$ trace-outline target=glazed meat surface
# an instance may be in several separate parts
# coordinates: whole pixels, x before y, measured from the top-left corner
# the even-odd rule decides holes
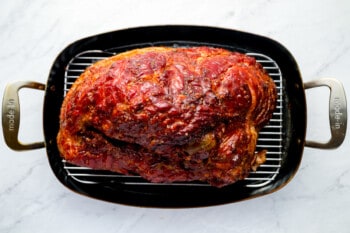
[[[112,171],[124,174],[138,174],[151,182],[202,181],[217,187],[221,187],[245,178],[254,169],[265,160],[265,151],[255,152],[258,132],[271,119],[277,97],[275,84],[255,59],[246,55],[218,48],[206,47],[173,48],[167,47],[149,47],[125,52],[98,62],[89,67],[75,82],[63,101],[60,117],[60,127],[57,139],[58,147],[62,157],[71,163],[82,166]]]

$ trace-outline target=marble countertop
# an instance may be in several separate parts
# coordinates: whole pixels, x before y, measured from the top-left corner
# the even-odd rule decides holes
[[[0,232],[14,233],[21,232],[49,233],[60,232],[102,232],[107,233],[144,232],[214,232],[223,233],[244,232],[325,233],[333,232],[342,233],[350,232],[350,144],[348,139],[336,150],[328,150],[305,148],[298,172],[291,182],[281,190],[265,196],[241,202],[217,206],[191,209],[162,209],[133,207],[109,203],[88,198],[77,194],[64,187],[52,173],[44,149],[21,152],[10,151],[1,136],[0,143]],[[153,0],[144,1],[134,0],[125,1],[117,0],[100,1],[56,0],[49,1],[41,0],[8,0],[1,3],[0,12],[0,87],[2,92],[7,83],[18,80],[30,80],[46,83],[53,60],[67,45],[81,38],[104,32],[139,26],[171,24],[201,25],[222,27],[245,31],[269,37],[282,43],[293,55],[298,63],[304,82],[325,77],[334,77],[343,83],[346,93],[350,96],[350,0],[292,0],[288,1],[268,0],[239,1],[235,0],[216,0],[171,1]],[[43,141],[42,122],[42,112],[43,92],[25,89],[20,92],[22,116],[20,134],[21,141]],[[329,136],[328,109],[328,92],[326,88],[307,89],[308,118],[307,139],[327,140]]]

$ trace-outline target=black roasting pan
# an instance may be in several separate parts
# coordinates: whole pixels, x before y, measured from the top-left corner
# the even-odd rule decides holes
[[[125,29],[97,35],[82,39],[71,44],[60,53],[53,64],[46,85],[30,81],[20,81],[9,84],[5,90],[2,111],[2,121],[5,140],[8,146],[15,150],[25,150],[46,147],[49,163],[55,175],[62,184],[76,192],[94,198],[116,203],[140,206],[157,207],[188,207],[207,206],[235,202],[268,194],[281,188],[289,182],[297,171],[302,158],[304,146],[316,147],[322,149],[336,148],[342,143],[345,137],[347,120],[347,110],[345,94],[341,83],[335,79],[325,78],[306,83],[303,83],[297,64],[290,52],[278,42],[258,35],[227,29],[201,26],[163,25]],[[205,46],[225,48],[234,51],[242,52],[255,57],[274,78],[278,86],[279,100],[274,119],[270,123],[259,135],[258,147],[267,148],[270,153],[266,164],[253,173],[246,179],[223,188],[215,188],[199,182],[187,182],[168,184],[152,184],[136,176],[125,176],[110,172],[93,170],[72,165],[62,160],[57,149],[56,138],[59,127],[59,112],[65,93],[83,69],[93,62],[120,52],[136,48],[152,46]],[[44,141],[28,144],[24,144],[18,141],[18,131],[20,118],[18,94],[19,89],[24,87],[45,90],[43,119]],[[312,142],[305,139],[307,119],[306,108],[305,89],[327,85],[330,89],[329,108],[329,119],[331,131],[331,139],[326,143]]]

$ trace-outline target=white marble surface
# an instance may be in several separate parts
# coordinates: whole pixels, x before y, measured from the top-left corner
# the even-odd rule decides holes
[[[345,233],[350,231],[350,144],[348,139],[337,150],[325,150],[305,148],[301,165],[295,177],[286,187],[270,195],[242,202],[213,207],[190,209],[157,209],[132,207],[108,203],[84,197],[72,192],[59,183],[53,174],[47,160],[45,149],[17,153],[8,149],[1,136],[0,161],[0,232],[34,232],[38,233],[71,232],[116,232],[120,233],[129,232],[216,232],[220,233],[245,232],[324,233]],[[299,65],[304,81],[326,77],[335,77],[344,84],[347,94],[350,95],[350,1],[346,0],[260,0],[241,1],[235,0],[195,0],[189,1],[137,0],[123,1],[119,0],[97,1],[65,0],[2,0],[0,10],[0,87],[2,92],[7,83],[16,80],[33,80],[45,83],[52,63],[59,52],[70,43],[80,38],[108,31],[139,26],[165,24],[182,24],[218,26],[251,32],[270,37],[280,42],[291,51]],[[22,109],[21,137],[23,141],[42,140],[43,136],[41,122],[43,94],[38,91],[21,91]],[[309,122],[307,137],[322,140],[328,139],[329,131],[327,112],[327,92],[321,88],[307,91]]]

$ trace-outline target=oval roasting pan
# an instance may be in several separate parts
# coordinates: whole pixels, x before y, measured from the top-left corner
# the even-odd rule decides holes
[[[61,52],[53,63],[46,85],[29,81],[16,82],[8,85],[4,94],[2,113],[2,121],[5,140],[8,146],[15,150],[25,150],[46,147],[49,163],[54,173],[61,183],[73,191],[91,197],[116,203],[141,206],[164,207],[187,207],[206,206],[233,202],[261,196],[275,191],[281,188],[289,182],[297,171],[302,158],[304,145],[324,149],[336,148],[342,143],[345,137],[347,120],[347,110],[345,94],[341,83],[334,79],[321,79],[307,83],[303,83],[296,61],[286,48],[274,40],[253,34],[227,29],[199,26],[167,25],[133,28],[116,31],[89,37],[72,43]],[[257,147],[268,149],[267,162],[259,167],[257,171],[250,174],[248,178],[223,188],[217,188],[198,182],[187,182],[167,184],[156,184],[150,183],[137,176],[126,176],[104,171],[98,171],[72,165],[63,160],[60,156],[57,148],[56,139],[59,127],[59,118],[60,108],[65,94],[73,82],[86,67],[98,60],[127,50],[150,46],[210,46],[223,48],[244,53],[254,57],[263,65],[275,82],[278,89],[279,101],[273,117],[268,125],[260,132]],[[45,142],[40,142],[29,144],[23,144],[18,141],[18,131],[20,118],[18,94],[18,90],[24,87],[45,90],[43,123]],[[311,142],[305,140],[307,118],[306,109],[305,89],[326,85],[330,88],[329,113],[330,126],[332,135],[330,141],[326,143]]]

